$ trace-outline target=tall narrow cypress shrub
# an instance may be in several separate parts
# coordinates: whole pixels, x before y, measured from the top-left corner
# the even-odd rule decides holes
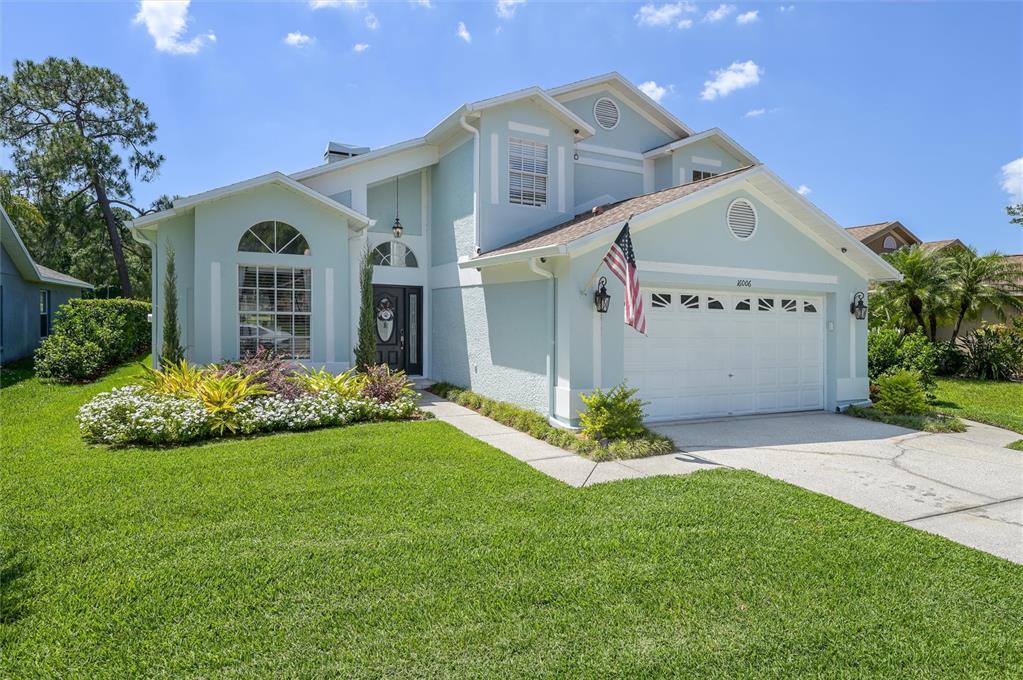
[[[358,330],[358,339],[355,351],[355,360],[358,370],[364,371],[369,367],[375,365],[377,356],[372,284],[373,268],[368,249],[364,253],[360,265],[360,296],[361,300]]]
[[[162,354],[161,358],[163,362],[179,363],[184,357],[184,350],[181,345],[180,332],[177,315],[178,300],[174,253],[173,249],[168,249],[164,286],[164,301]]]

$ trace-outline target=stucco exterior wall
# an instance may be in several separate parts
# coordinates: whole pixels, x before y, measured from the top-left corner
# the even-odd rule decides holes
[[[674,141],[675,138],[649,121],[622,99],[607,89],[581,97],[562,102],[564,106],[595,128],[595,134],[584,142],[588,144],[641,153]],[[593,112],[595,101],[602,97],[607,97],[616,103],[620,113],[618,126],[611,130],[605,130],[596,122]]]
[[[165,230],[169,223],[160,226],[158,246],[154,254],[160,278],[154,277],[155,288],[162,288],[166,246],[175,247],[178,272],[179,299],[194,299],[194,310],[186,308],[179,312],[189,360],[195,363],[210,363],[239,357],[238,268],[240,264],[289,266],[312,269],[311,363],[341,370],[351,363],[349,229],[344,217],[322,204],[277,185],[268,185],[195,207],[191,226],[186,220]],[[238,241],[249,227],[264,220],[278,220],[293,225],[309,242],[310,256],[238,252]],[[158,289],[158,323],[154,323],[154,346],[158,343],[162,321],[163,293]],[[196,294],[188,293],[189,281]]]
[[[572,154],[575,135],[564,119],[538,106],[527,103],[516,103],[484,112],[480,121],[481,224],[480,245],[483,252],[497,248],[569,219],[574,205]],[[513,204],[509,200],[509,159],[508,142],[512,138],[548,145],[547,203],[543,208]],[[524,126],[529,129],[511,129],[510,126]]]
[[[669,186],[675,186],[693,181],[693,170],[700,170],[717,174],[737,169],[745,164],[711,139],[704,139],[673,151],[671,155],[672,169],[672,182]],[[713,161],[709,163],[704,161]]]
[[[462,257],[474,256],[473,193],[473,143],[470,139],[441,157],[436,165],[431,168],[430,186],[431,190],[431,226],[430,233],[431,261],[434,266],[455,263]]]
[[[550,342],[552,282],[544,279],[489,283],[485,277],[483,284],[432,290],[433,336],[433,378],[469,387],[478,393],[540,412],[547,413],[549,392],[548,369]]]
[[[421,171],[402,176],[397,180],[398,206],[403,233],[412,236],[419,236],[423,234],[422,213]],[[370,228],[372,232],[383,233],[391,233],[395,217],[395,177],[367,188],[367,216],[377,222]]]

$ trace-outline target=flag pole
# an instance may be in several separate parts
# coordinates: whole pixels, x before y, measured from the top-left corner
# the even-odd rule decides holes
[[[585,287],[580,291],[580,295],[586,295],[590,289],[591,289],[599,271],[604,262],[603,258],[601,258],[593,272]],[[630,214],[624,224],[629,224],[634,216],[634,214]]]

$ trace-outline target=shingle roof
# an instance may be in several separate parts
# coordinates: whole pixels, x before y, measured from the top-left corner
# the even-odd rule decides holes
[[[34,263],[37,270],[42,278],[48,279],[53,282],[63,283],[72,286],[77,286],[89,288],[93,288],[92,284],[83,281],[63,273],[43,266],[36,263]]]
[[[896,222],[894,221],[887,221],[874,224],[851,227],[847,227],[845,230],[859,240],[862,241],[882,231]]]
[[[570,220],[520,240],[481,254],[476,257],[485,257],[548,246],[566,244],[612,225],[626,221],[631,217],[713,186],[724,180],[746,172],[755,167],[751,165],[705,179],[631,198],[604,206],[602,210],[583,213]]]
[[[936,251],[941,250],[949,246],[957,244],[962,247],[965,247],[959,239],[946,239],[942,240],[924,242],[919,245],[921,249],[929,251]]]

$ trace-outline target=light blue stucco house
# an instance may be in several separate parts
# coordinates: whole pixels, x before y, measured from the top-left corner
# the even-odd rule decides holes
[[[91,284],[35,263],[7,212],[0,205],[0,243],[2,250],[0,257],[0,363],[7,363],[29,355],[50,332],[54,314],[59,306],[93,288]]]
[[[850,302],[873,281],[897,278],[899,274],[719,129],[695,132],[615,72],[553,89],[532,88],[460,106],[421,137],[375,150],[331,142],[323,164],[290,175],[276,172],[175,201],[172,209],[135,220],[132,234],[153,250],[154,355],[159,355],[163,274],[168,250],[176,252],[182,333],[190,360],[203,363],[236,357],[259,344],[271,345],[300,362],[339,371],[351,365],[357,327],[359,257],[367,248],[375,261],[374,284],[379,358],[409,374],[469,386],[477,392],[539,411],[568,426],[577,422],[581,394],[625,381],[639,388],[652,420],[838,408],[867,398],[866,323],[850,314]],[[612,240],[630,217],[648,321],[647,337],[623,325],[622,286],[610,276],[611,309],[603,315],[594,308],[592,276]]]

